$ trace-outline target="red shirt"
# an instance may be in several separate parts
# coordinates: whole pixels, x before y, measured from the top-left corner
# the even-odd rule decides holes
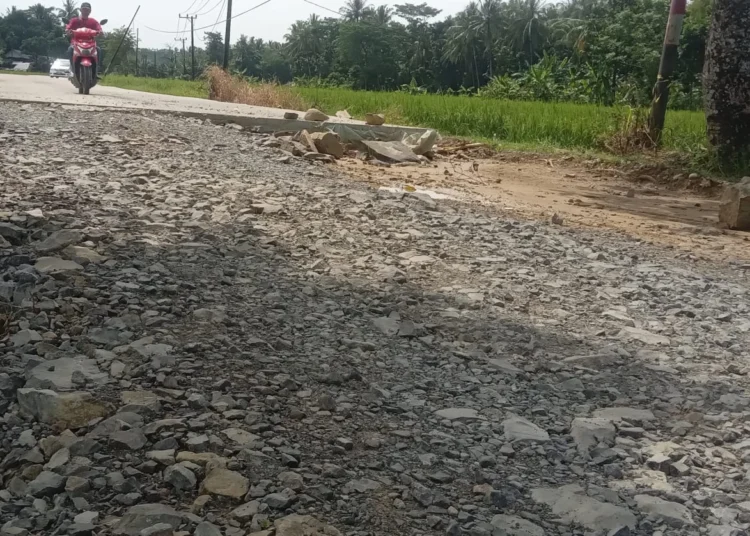
[[[97,20],[90,17],[85,19],[78,17],[73,17],[69,22],[66,27],[66,31],[79,29],[84,28],[88,28],[99,32],[103,31],[102,27]]]

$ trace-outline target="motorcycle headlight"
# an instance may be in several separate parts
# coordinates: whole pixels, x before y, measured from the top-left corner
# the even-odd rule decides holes
[[[82,48],[80,49],[81,55],[87,56],[92,55],[92,53],[93,49],[89,48]]]

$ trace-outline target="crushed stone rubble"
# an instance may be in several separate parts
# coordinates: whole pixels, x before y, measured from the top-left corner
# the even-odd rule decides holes
[[[704,263],[621,236],[517,219],[495,207],[404,192],[369,189],[318,160],[291,159],[265,136],[191,119],[71,107],[0,104],[0,535],[247,536],[427,535],[484,536],[747,536],[750,519],[749,283],[746,274],[730,264]]]

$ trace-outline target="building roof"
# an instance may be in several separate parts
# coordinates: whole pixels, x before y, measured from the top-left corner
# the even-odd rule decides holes
[[[7,60],[30,60],[32,56],[25,54],[19,50],[13,49],[6,52],[4,56]]]

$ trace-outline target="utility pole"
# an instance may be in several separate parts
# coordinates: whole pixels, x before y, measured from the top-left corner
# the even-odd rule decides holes
[[[668,19],[657,81],[654,88],[651,112],[649,119],[649,127],[651,138],[655,143],[659,144],[664,126],[669,94],[669,86],[678,60],[680,36],[684,18],[686,13],[686,0],[671,0],[670,11]]]
[[[158,51],[154,50],[154,72],[156,77],[158,77],[157,60],[157,52]]]
[[[187,39],[187,38],[182,37],[184,38],[175,38],[175,41],[181,41],[182,43],[183,68],[183,75],[187,75],[186,60],[186,56],[185,43]]]
[[[139,57],[139,29],[136,29],[136,36],[135,57],[135,74],[136,78],[138,75]]]
[[[191,16],[187,15],[183,16],[181,14],[178,18],[190,20],[191,32],[191,47],[192,79],[194,80],[196,75],[195,70],[196,66],[195,65],[195,56],[194,33],[194,22],[197,16],[193,15]]]
[[[227,0],[226,26],[224,48],[223,64],[223,68],[225,71],[228,70],[230,55],[231,46],[230,45],[231,23],[232,17],[232,0]]]

